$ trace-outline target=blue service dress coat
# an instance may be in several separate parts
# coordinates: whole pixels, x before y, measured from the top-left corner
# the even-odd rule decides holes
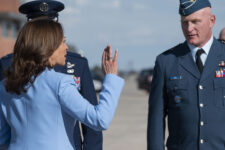
[[[3,78],[3,69],[1,63],[1,58],[0,60],[0,82]]]
[[[4,77],[4,70],[11,65],[12,61],[13,54],[9,54],[5,56],[0,59],[0,82]]]
[[[94,106],[81,96],[77,90],[76,82],[73,76],[55,72],[53,69],[46,68],[45,71],[40,74],[32,85],[27,85],[28,88],[27,93],[23,93],[19,95],[6,92],[3,84],[5,80],[1,81],[0,90],[1,99],[0,104],[0,135],[2,136],[0,139],[0,149],[4,149],[9,144],[8,150],[74,150],[75,146],[73,138],[73,134],[74,126],[77,120],[98,131],[107,129],[114,115],[122,89],[125,81],[119,77],[112,74],[105,75],[102,92],[100,93],[99,104]],[[9,136],[10,132],[9,127],[11,130],[11,137]]]
[[[149,102],[149,108],[147,138],[148,150],[164,150],[165,126],[165,117],[168,116],[168,122],[169,136],[166,145],[169,150],[225,150],[225,65],[222,63],[225,62],[225,45],[214,39],[211,48],[204,66],[203,72],[201,75],[195,63],[186,42],[182,43],[158,56],[156,60]],[[224,75],[220,76],[215,74],[222,70]]]
[[[54,68],[56,70],[55,71],[73,75],[76,77],[77,82],[76,86],[77,86],[79,91],[84,98],[88,100],[91,104],[96,105],[98,104],[96,94],[94,87],[87,59],[83,57],[82,57],[78,54],[69,51],[67,52],[66,61],[66,65],[62,66],[58,66]],[[78,122],[75,126],[74,133],[74,138],[75,146],[77,150],[102,150],[103,140],[102,131],[96,131],[81,123],[82,131],[83,135],[82,136],[81,135],[79,123]],[[0,80],[4,79],[3,78],[3,70],[10,66],[12,61],[13,54],[9,54],[0,59]],[[82,142],[82,137],[83,136],[83,140]]]

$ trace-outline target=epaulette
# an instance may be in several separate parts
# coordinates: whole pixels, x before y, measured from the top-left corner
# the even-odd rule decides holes
[[[75,57],[75,58],[87,60],[86,57],[81,56],[80,54],[68,51],[67,52],[67,56],[71,57]]]
[[[8,54],[2,57],[1,60],[7,59],[11,59],[13,57],[13,53],[9,53],[11,54]]]

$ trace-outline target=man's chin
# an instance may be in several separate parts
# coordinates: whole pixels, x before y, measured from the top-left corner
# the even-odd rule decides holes
[[[196,40],[191,39],[186,41],[188,42],[188,43],[194,46],[198,46],[198,42],[196,42]]]

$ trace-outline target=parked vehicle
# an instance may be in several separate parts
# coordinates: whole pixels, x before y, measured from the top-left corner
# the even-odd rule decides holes
[[[98,93],[102,90],[102,86],[104,78],[104,75],[100,72],[95,71],[91,71],[92,76],[93,80],[94,87],[96,92]]]
[[[153,69],[151,68],[147,69],[145,69],[141,70],[137,78],[138,86],[139,89],[145,90],[149,92],[150,90],[150,85],[152,81],[153,75]]]

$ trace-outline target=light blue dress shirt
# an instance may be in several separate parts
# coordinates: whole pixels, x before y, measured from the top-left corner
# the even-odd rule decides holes
[[[204,46],[200,48],[198,47],[196,47],[188,43],[188,46],[191,51],[193,59],[194,59],[194,62],[196,62],[196,54],[198,50],[199,49],[203,48],[202,49],[206,52],[204,53],[200,56],[203,66],[204,66],[205,63],[210,50],[211,46],[213,42],[213,34],[210,39]]]
[[[0,88],[0,150],[8,148],[8,150],[74,150],[75,148],[73,140],[73,132],[74,126],[77,120],[98,131],[107,129],[114,115],[122,89],[124,84],[124,80],[117,76],[112,74],[105,75],[102,92],[100,93],[99,100],[99,104],[95,106],[92,105],[80,95],[76,88],[74,81],[73,76],[55,72],[53,69],[45,69],[36,79],[34,83],[28,89],[27,93],[23,93],[19,95],[6,92],[2,82]]]

